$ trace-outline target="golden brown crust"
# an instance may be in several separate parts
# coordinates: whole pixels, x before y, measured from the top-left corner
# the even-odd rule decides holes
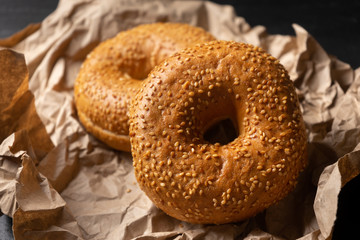
[[[188,47],[194,44],[215,39],[202,29],[185,24],[175,23],[156,23],[154,24],[141,25],[130,30],[119,33],[117,36],[102,43],[97,47],[88,55],[81,68],[75,83],[74,89],[75,101],[80,120],[87,130],[95,136],[115,149],[126,151],[130,151],[130,144],[128,134],[128,104],[139,87],[142,79],[146,78],[151,69],[162,61],[166,57],[183,48]]]
[[[130,110],[130,134],[135,173],[141,188],[156,205],[168,214],[178,219],[194,223],[223,223],[242,220],[256,214],[286,196],[295,186],[299,173],[307,165],[306,146],[307,142],[304,124],[293,84],[283,66],[274,58],[257,47],[241,43],[222,41],[213,41],[180,51],[169,58],[155,68],[143,83],[143,87],[135,97]],[[207,129],[215,120],[229,118],[237,124],[239,135],[236,139],[225,145],[207,143],[203,136]]]

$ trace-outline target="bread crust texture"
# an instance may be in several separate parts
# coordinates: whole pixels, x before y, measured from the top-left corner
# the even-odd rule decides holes
[[[134,98],[130,108],[130,134],[135,174],[140,187],[155,204],[167,214],[181,220],[193,223],[208,224],[219,224],[240,221],[255,215],[285,197],[296,185],[300,173],[307,165],[307,142],[304,122],[293,83],[284,67],[273,57],[260,48],[249,44],[227,41],[212,41],[182,50],[173,55],[153,69]],[[221,119],[230,119],[239,133],[234,140],[226,144],[212,143],[203,138],[208,128]]]
[[[93,51],[89,53],[82,65],[74,85],[74,93],[75,103],[79,119],[85,128],[96,137],[108,145],[118,150],[126,151],[130,151],[129,129],[128,118],[128,106],[131,100],[141,85],[142,80],[145,79],[150,71],[167,57],[179,50],[201,42],[214,40],[215,38],[203,29],[180,23],[155,23],[141,25],[126,31],[121,32],[113,38],[107,40],[99,44]]]

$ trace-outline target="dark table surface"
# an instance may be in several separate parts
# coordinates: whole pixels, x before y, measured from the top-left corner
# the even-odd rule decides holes
[[[307,30],[320,44],[328,53],[335,56],[342,61],[350,64],[354,69],[360,67],[360,1],[336,1],[332,0],[324,1],[300,1],[296,2],[292,1],[238,0],[213,0],[213,2],[224,4],[229,4],[234,6],[238,16],[243,16],[251,26],[260,25],[265,26],[269,34],[279,34],[294,35],[292,24],[297,23]],[[26,27],[29,23],[40,22],[56,8],[58,0],[0,0],[0,38],[5,38]],[[333,239],[344,239],[344,233],[356,233],[360,226],[359,213],[360,198],[357,189],[360,189],[360,177],[356,177],[345,186],[342,190],[339,197],[339,206]],[[0,240],[4,240],[13,239],[11,228],[13,220],[3,214],[0,218]]]

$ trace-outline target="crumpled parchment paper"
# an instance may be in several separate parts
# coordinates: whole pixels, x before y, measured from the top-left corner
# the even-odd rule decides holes
[[[12,37],[0,40],[0,108],[0,211],[13,218],[13,231],[16,239],[225,239],[243,238],[248,239],[325,239],[330,237],[336,217],[338,195],[342,187],[360,173],[360,68],[354,70],[347,64],[326,53],[313,37],[299,25],[293,24],[295,36],[269,35],[263,26],[250,27],[242,17],[237,16],[231,6],[222,6],[206,1],[160,1],[142,0],[130,1],[60,0],[58,8],[41,23],[32,25]],[[142,24],[157,21],[183,22],[202,27],[219,39],[242,41],[262,47],[278,59],[287,69],[297,88],[307,129],[309,144],[309,166],[301,175],[297,188],[285,199],[256,216],[243,222],[220,225],[195,225],[173,219],[157,209],[139,189],[133,173],[131,154],[112,150],[89,135],[79,123],[73,101],[73,84],[80,66],[86,55],[100,42],[115,35],[120,31]]]

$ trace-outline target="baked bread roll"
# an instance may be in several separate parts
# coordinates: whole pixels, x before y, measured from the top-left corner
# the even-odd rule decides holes
[[[213,41],[183,50],[173,55],[152,70],[134,99],[130,109],[130,132],[134,169],[139,186],[155,204],[167,214],[181,220],[193,223],[210,224],[219,224],[243,220],[255,215],[286,196],[296,185],[299,174],[307,164],[307,139],[303,120],[294,86],[285,69],[278,61],[263,50],[248,44],[226,41]],[[225,118],[232,121],[237,132],[237,136],[233,141],[221,144],[210,142],[203,136],[209,128]]]
[[[214,40],[214,37],[202,29],[185,24],[175,23],[156,23],[152,24],[141,25],[127,31],[121,32],[115,37],[103,42],[88,55],[81,68],[75,83],[74,89],[75,103],[79,119],[85,128],[96,137],[110,146],[116,149],[126,151],[130,151],[130,145],[128,133],[128,105],[133,96],[137,91],[141,82],[154,67],[170,55],[179,50],[201,42]]]

